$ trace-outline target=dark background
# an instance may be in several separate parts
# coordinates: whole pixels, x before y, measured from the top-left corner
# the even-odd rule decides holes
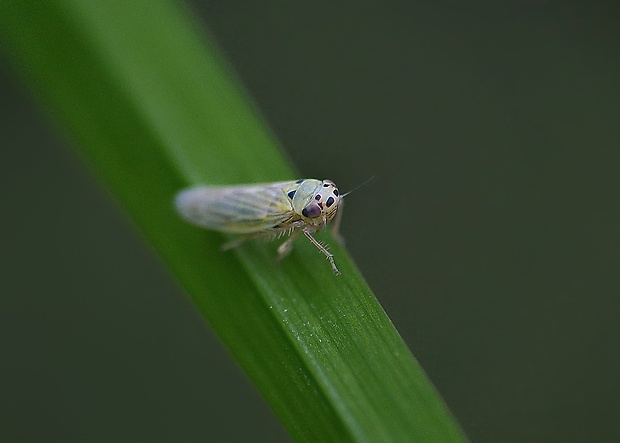
[[[192,2],[197,20],[206,24],[303,177],[331,178],[345,191],[374,175],[376,180],[348,198],[343,228],[349,249],[375,293],[472,441],[481,442],[620,441],[619,283],[620,255],[620,10],[616,2],[532,1],[492,2],[367,2],[363,5],[326,2]],[[1,119],[0,316],[0,439],[4,441],[262,441],[288,441],[286,433],[125,217],[70,149],[68,139],[43,115],[4,59],[0,60]]]

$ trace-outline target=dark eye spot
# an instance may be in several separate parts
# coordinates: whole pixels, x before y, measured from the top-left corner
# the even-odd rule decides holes
[[[321,208],[318,204],[312,203],[302,210],[302,215],[307,218],[315,218],[321,215]]]
[[[315,196],[315,200],[319,201],[322,198],[320,194],[318,194]]]
[[[335,196],[339,196],[339,192],[338,189],[334,189],[333,192],[333,193]]]
[[[290,199],[294,199],[293,198],[296,192],[296,190],[292,190],[294,191],[291,191],[287,194]]]
[[[322,187],[327,187],[330,185],[326,183],[322,185],[324,186]]]
[[[326,206],[329,207],[332,205],[333,205],[334,201],[335,201],[333,197],[329,197],[326,202]]]

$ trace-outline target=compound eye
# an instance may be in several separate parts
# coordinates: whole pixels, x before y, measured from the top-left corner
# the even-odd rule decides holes
[[[307,218],[316,218],[320,216],[322,211],[321,212],[321,207],[316,203],[310,203],[309,205],[305,207],[302,211],[302,215]]]

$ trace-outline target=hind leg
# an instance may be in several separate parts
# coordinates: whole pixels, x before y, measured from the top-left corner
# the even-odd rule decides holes
[[[281,259],[288,255],[292,249],[293,243],[293,242],[297,237],[298,236],[300,231],[296,231],[292,232],[289,238],[281,244],[278,248],[278,253],[279,259]]]

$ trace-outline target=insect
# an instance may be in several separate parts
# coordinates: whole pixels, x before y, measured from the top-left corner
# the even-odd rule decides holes
[[[303,179],[301,180],[245,185],[223,186],[199,186],[187,189],[178,193],[175,199],[176,210],[184,220],[198,226],[226,233],[241,234],[241,237],[223,245],[223,249],[229,249],[237,246],[249,238],[290,236],[278,248],[279,258],[285,257],[291,250],[294,241],[301,232],[328,258],[334,274],[340,275],[332,255],[326,247],[314,238],[312,234],[324,228],[330,220],[335,219],[332,235],[339,239],[338,229],[341,214],[338,210],[346,194],[342,195],[332,180]]]

